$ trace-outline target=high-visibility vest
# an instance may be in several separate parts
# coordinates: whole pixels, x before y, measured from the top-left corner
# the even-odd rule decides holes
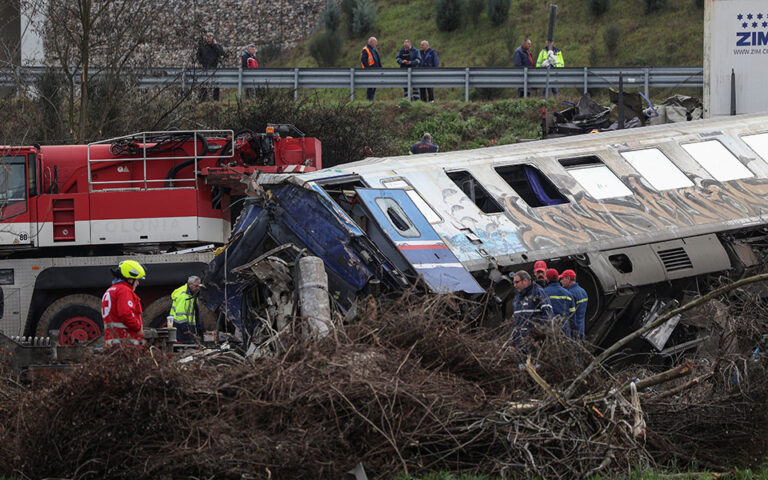
[[[186,283],[172,292],[171,297],[173,303],[171,308],[170,315],[174,317],[174,321],[180,323],[188,323],[192,325],[196,324],[195,310],[194,306],[195,298],[189,291]]]
[[[361,67],[363,68],[367,68],[373,66],[375,62],[374,56],[373,56],[371,51],[368,47],[368,45],[367,45],[362,49],[361,54]],[[368,63],[367,67],[362,61],[362,54],[363,52],[367,52],[368,58],[367,63]]]
[[[550,65],[551,67],[562,68],[564,67],[564,61],[561,49],[555,52],[555,65]],[[536,64],[536,67],[542,67],[542,65],[548,56],[548,49],[542,49],[539,54]]]

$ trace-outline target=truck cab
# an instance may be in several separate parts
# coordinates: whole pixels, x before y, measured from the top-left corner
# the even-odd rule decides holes
[[[0,229],[0,249],[31,247],[35,245],[34,224],[33,218],[36,218],[37,174],[38,151],[33,147],[0,147],[0,221],[3,225]]]

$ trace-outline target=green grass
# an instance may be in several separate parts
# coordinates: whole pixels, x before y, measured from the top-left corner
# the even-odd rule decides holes
[[[694,0],[669,1],[663,11],[648,15],[643,13],[643,2],[636,0],[614,0],[605,14],[596,18],[589,13],[586,0],[559,2],[555,39],[555,44],[563,50],[566,66],[601,66],[702,65],[703,10],[695,7]],[[378,47],[384,67],[396,67],[395,56],[405,38],[409,38],[416,46],[424,38],[440,53],[441,65],[447,67],[486,66],[492,63],[498,66],[512,66],[512,53],[526,35],[533,40],[534,57],[543,45],[547,31],[549,2],[529,0],[513,0],[509,18],[505,24],[494,28],[483,11],[477,25],[467,24],[453,32],[439,32],[435,26],[434,0],[380,0],[377,4],[378,16],[371,34],[379,39]],[[345,37],[337,66],[353,67],[359,66],[359,53],[369,35],[359,38]],[[275,61],[276,66],[313,67],[318,64],[310,57],[305,42]],[[616,56],[610,56],[603,43],[604,32],[613,24],[620,32]],[[346,32],[344,23],[339,29]],[[590,56],[595,64],[591,65]]]

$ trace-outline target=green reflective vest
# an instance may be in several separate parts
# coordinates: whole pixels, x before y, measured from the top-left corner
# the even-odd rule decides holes
[[[176,322],[181,323],[189,322],[191,324],[196,324],[195,307],[195,298],[188,289],[188,285],[184,284],[171,293],[172,305],[170,315],[173,316]]]
[[[555,64],[549,66],[553,67],[560,68],[564,67],[564,62],[563,55],[561,50],[555,50]],[[536,64],[536,68],[541,67],[548,56],[548,50],[543,48],[540,52]]]

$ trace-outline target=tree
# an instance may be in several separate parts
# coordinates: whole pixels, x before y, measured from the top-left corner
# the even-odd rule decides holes
[[[357,0],[353,11],[352,24],[352,31],[355,35],[362,36],[368,34],[372,29],[376,19],[376,10],[371,0]]]
[[[488,0],[487,14],[492,24],[498,26],[506,22],[509,15],[510,4],[510,0]]]
[[[317,62],[320,67],[332,67],[336,66],[340,49],[342,44],[340,33],[329,30],[325,30],[311,41],[309,45],[309,53]]]
[[[331,32],[335,32],[337,31],[341,21],[341,12],[339,8],[333,0],[329,0],[326,2],[326,6],[321,16],[321,22],[325,29]]]
[[[461,25],[464,9],[464,0],[435,0],[436,18],[436,22],[437,28],[441,31],[451,31],[455,30]]]
[[[43,37],[47,59],[54,66],[61,67],[64,75],[67,94],[67,119],[71,135],[82,140],[102,130],[114,105],[127,93],[126,88],[132,67],[152,64],[150,49],[141,49],[153,33],[152,28],[163,28],[152,20],[156,10],[165,8],[164,0],[39,0],[22,0],[25,10],[35,13],[32,27]],[[98,79],[101,107],[108,107],[96,111],[88,106],[93,96],[90,91]]]

